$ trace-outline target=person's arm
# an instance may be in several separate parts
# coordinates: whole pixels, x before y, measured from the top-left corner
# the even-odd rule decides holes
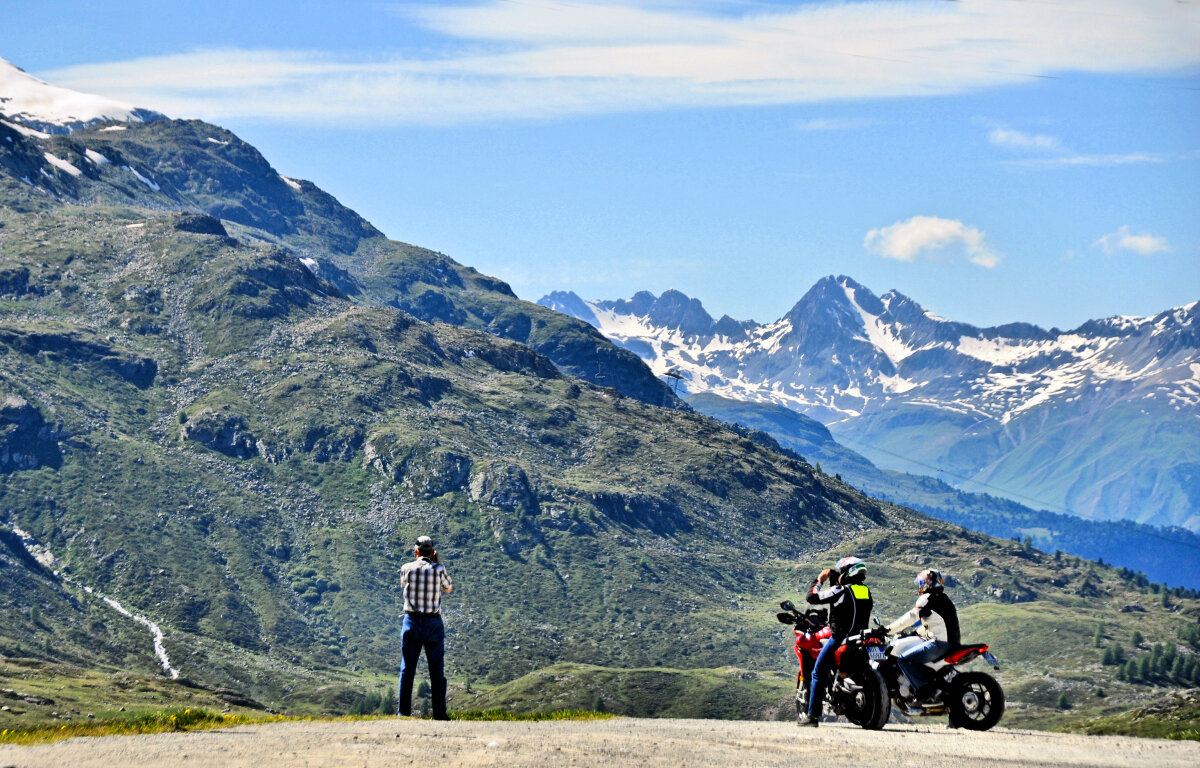
[[[444,566],[441,569],[441,583],[444,593],[449,594],[453,591],[453,584],[452,580]]]
[[[917,601],[913,608],[898,618],[886,627],[888,634],[894,634],[914,625],[921,621],[921,612],[927,603],[928,599],[927,595],[922,595]]]
[[[840,585],[832,585],[828,588],[821,591],[820,587],[821,583],[828,579],[831,573],[830,569],[825,569],[813,583],[805,597],[807,604],[825,604],[834,602],[841,591]]]

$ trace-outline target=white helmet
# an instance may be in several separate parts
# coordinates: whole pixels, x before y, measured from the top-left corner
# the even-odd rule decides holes
[[[866,565],[860,558],[849,556],[841,559],[835,564],[835,569],[839,574],[840,580],[851,580],[861,574],[865,577],[866,569]]]

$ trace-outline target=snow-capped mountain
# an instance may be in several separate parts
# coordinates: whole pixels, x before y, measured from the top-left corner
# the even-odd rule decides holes
[[[161,114],[101,96],[82,93],[43,82],[5,60],[0,58],[0,120],[45,134],[66,134],[97,123],[110,121],[127,122],[142,122],[163,118]]]
[[[1150,317],[1116,317],[1092,321],[1067,332],[1020,323],[985,329],[940,318],[896,290],[878,296],[846,276],[822,278],[783,318],[767,324],[711,318],[699,302],[673,290],[656,297],[644,291],[621,301],[584,301],[569,293],[552,293],[539,303],[583,319],[646,360],[658,375],[677,368],[686,390],[785,405],[827,423],[836,435],[880,465],[933,474],[964,487],[1007,495],[1024,503],[1100,518],[1123,518],[1200,528],[1200,375],[1200,301]]]

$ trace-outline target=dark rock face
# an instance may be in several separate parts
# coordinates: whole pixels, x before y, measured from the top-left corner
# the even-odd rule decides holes
[[[236,414],[214,412],[211,408],[205,408],[181,427],[180,436],[183,440],[197,442],[211,449],[235,458],[247,459],[259,454],[259,441],[250,431],[243,416]]]
[[[212,216],[203,214],[181,213],[174,218],[172,225],[175,230],[200,234],[215,235],[228,238],[228,233],[220,220]]]
[[[0,352],[5,347],[30,355],[43,355],[53,360],[85,364],[96,364],[141,389],[146,389],[152,385],[158,371],[158,365],[155,360],[113,347],[108,344],[74,333],[38,333],[3,327],[0,331]]]
[[[691,530],[691,523],[678,505],[668,499],[650,496],[600,492],[592,494],[589,499],[590,503],[607,516],[617,522],[637,528],[643,528],[661,535],[668,535]]]
[[[28,267],[17,267],[19,268],[6,269],[0,270],[0,295],[19,295],[24,294],[28,290],[30,274]]]
[[[0,408],[0,472],[34,469],[44,466],[57,467],[61,465],[61,453],[57,445],[57,440],[66,436],[47,425],[40,411],[18,395],[10,394]]]

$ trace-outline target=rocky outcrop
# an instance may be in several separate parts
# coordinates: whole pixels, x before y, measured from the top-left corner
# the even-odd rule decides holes
[[[511,511],[521,511],[535,515],[539,510],[537,497],[524,470],[513,465],[489,465],[478,470],[470,477],[469,494],[472,500],[490,506]]]
[[[43,466],[58,467],[61,463],[61,453],[56,442],[67,435],[48,425],[40,411],[18,395],[9,394],[0,408],[0,472],[36,469]]]
[[[234,458],[247,459],[260,453],[259,441],[251,432],[243,416],[232,413],[218,412],[206,407],[183,424],[180,429],[180,436],[182,440],[195,442]]]
[[[0,328],[0,352],[4,346],[30,356],[38,356],[50,362],[77,363],[87,365],[96,365],[127,381],[140,389],[145,389],[152,385],[158,372],[158,361],[116,347],[80,333],[51,333],[34,332],[11,328]]]
[[[206,214],[186,213],[179,213],[172,217],[172,228],[178,231],[219,236],[224,238],[228,238],[228,233],[220,220],[215,217]]]
[[[673,500],[644,495],[629,495],[607,492],[597,492],[589,495],[587,499],[595,508],[616,522],[634,527],[647,529],[662,535],[668,535],[683,531],[691,531],[692,525],[681,508]]]

